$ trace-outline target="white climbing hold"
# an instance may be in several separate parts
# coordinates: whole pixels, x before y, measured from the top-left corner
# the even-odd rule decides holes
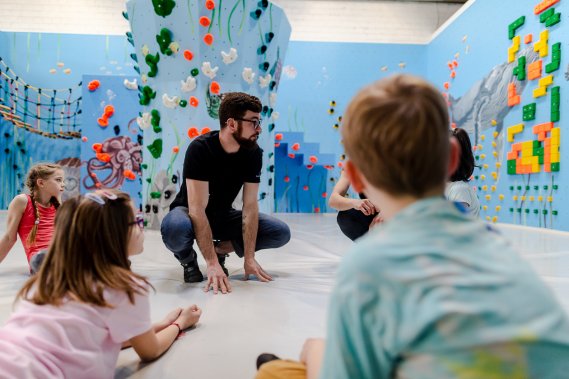
[[[183,79],[181,82],[181,91],[184,92],[190,92],[194,90],[197,87],[196,80],[193,76],[189,75],[185,81]]]
[[[243,80],[249,84],[252,84],[254,80],[255,74],[251,68],[247,67],[246,66],[243,70],[242,74]]]
[[[271,74],[268,74],[263,77],[264,76],[259,76],[259,86],[262,88],[264,88],[268,86],[272,78]]]
[[[144,44],[146,45],[143,45],[141,50],[143,55],[145,56],[149,54],[149,49],[148,45]]]
[[[162,95],[162,100],[165,107],[172,109],[176,108],[180,100],[178,96],[169,97],[166,93]]]
[[[217,70],[220,68],[216,67],[212,68],[210,62],[203,62],[202,67],[202,73],[211,79],[215,78]]]
[[[137,90],[138,88],[137,80],[136,78],[132,80],[134,81],[130,81],[127,79],[125,79],[123,83],[126,88],[130,90]]]
[[[232,47],[228,53],[221,51],[221,55],[224,63],[227,65],[232,63],[235,62],[238,57],[237,51],[236,49]]]
[[[272,114],[272,118],[273,120],[277,120],[280,116],[280,113],[275,111]]]
[[[277,93],[273,92],[272,92],[269,97],[269,102],[271,107],[275,107],[277,99]]]
[[[141,117],[137,117],[136,121],[137,121],[138,126],[143,130],[149,128],[151,124],[151,116],[149,112],[144,112]]]

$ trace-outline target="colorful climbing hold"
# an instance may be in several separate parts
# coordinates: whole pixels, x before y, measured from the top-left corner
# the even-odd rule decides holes
[[[207,133],[211,132],[211,129],[208,127],[204,127],[203,129],[202,127],[201,133],[202,135]]]
[[[199,101],[196,97],[192,96],[191,98],[190,96],[190,105],[193,107],[198,107],[199,103]]]
[[[210,85],[210,92],[214,94],[219,94],[220,90],[220,86],[218,82],[214,81],[212,81]]]
[[[87,142],[88,140],[89,139],[85,136],[83,136],[82,139],[83,142]]]
[[[173,9],[176,5],[175,1],[171,0],[152,0],[152,2],[154,9],[155,13],[160,16],[165,17],[171,14]]]
[[[204,43],[208,45],[212,45],[214,40],[214,38],[212,34],[211,33],[207,33],[203,38]]]
[[[199,69],[195,68],[190,71],[192,72],[190,72],[193,77],[195,77],[199,75]]]
[[[289,176],[285,176],[284,178],[284,182],[288,183],[289,181],[290,183],[290,177]]]
[[[98,89],[100,85],[100,81],[98,80],[93,80],[88,83],[88,90],[92,92]]]
[[[282,133],[278,133],[276,134],[275,135],[275,140],[279,141],[283,139],[283,135]]]
[[[191,61],[193,58],[193,53],[189,50],[184,50],[183,55],[186,60]]]
[[[197,128],[195,127],[190,127],[187,132],[189,138],[192,139],[198,136],[199,136],[199,132]]]
[[[179,153],[179,148],[178,146],[174,146],[172,149],[172,152],[175,153]]]
[[[318,162],[318,158],[315,156],[313,155],[309,157],[309,161],[314,164],[316,164]]]
[[[207,27],[211,24],[211,20],[207,16],[203,16],[199,18],[199,22],[201,26],[206,27]]]
[[[172,55],[173,53],[172,48],[171,50],[170,45],[172,42],[172,33],[169,29],[165,28],[162,28],[157,36],[156,34],[156,40],[160,48],[160,52],[168,56]]]
[[[125,169],[123,172],[124,177],[128,180],[130,180],[132,181],[136,179],[136,176],[134,172],[128,169]]]
[[[211,10],[213,10],[215,8],[215,4],[213,0],[207,0],[205,3],[205,5],[206,9]]]
[[[294,143],[291,148],[292,150],[297,151],[300,149],[300,144],[298,143]]]

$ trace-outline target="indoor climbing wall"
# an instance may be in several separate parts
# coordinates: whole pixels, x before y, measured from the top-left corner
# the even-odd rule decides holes
[[[477,191],[481,206],[481,217],[487,221],[512,223],[531,226],[569,230],[569,219],[563,211],[568,184],[562,169],[563,149],[563,104],[560,98],[568,86],[569,74],[563,72],[562,52],[567,41],[567,25],[562,20],[561,14],[567,11],[567,3],[561,0],[528,0],[518,1],[508,0],[499,4],[489,1],[476,1],[454,23],[430,44],[428,53],[430,62],[440,62],[428,76],[438,82],[449,104],[452,127],[461,127],[469,132],[477,165],[471,182]],[[502,36],[497,42],[495,32],[478,29],[476,24],[481,17],[485,17],[489,25],[501,25]],[[481,78],[473,83],[471,78]]]
[[[140,128],[144,130],[143,207],[147,213],[150,227],[159,227],[160,218],[155,216],[167,209],[179,187],[185,151],[190,142],[199,135],[219,128],[218,113],[221,93],[240,90],[259,97],[263,104],[263,131],[258,143],[264,150],[264,169],[259,196],[261,210],[267,212],[273,210],[273,175],[268,169],[273,163],[273,142],[278,114],[274,111],[281,72],[290,34],[290,26],[283,11],[266,0],[257,1],[241,0],[228,1],[218,0],[181,1],[165,0],[141,1],[129,0],[125,16],[130,22],[132,33],[127,33],[127,38],[134,45],[136,54],[131,55],[141,76],[138,86],[140,104],[143,108],[137,121]]]
[[[423,63],[427,45],[417,45],[307,42],[291,41],[284,65],[277,109],[280,115],[278,132],[275,136],[275,211],[280,212],[337,212],[327,205],[328,198],[341,173],[345,158],[341,142],[340,127],[343,113],[350,100],[360,88],[376,80],[398,73],[411,73],[425,77],[426,67]],[[350,190],[348,196],[357,196]]]
[[[82,160],[80,185],[82,193],[106,188],[119,189],[128,193],[138,207],[141,207],[142,177],[142,149],[143,137],[136,121],[141,108],[139,104],[137,78],[121,76],[93,75],[84,75],[83,80],[83,132],[81,140],[81,162]]]

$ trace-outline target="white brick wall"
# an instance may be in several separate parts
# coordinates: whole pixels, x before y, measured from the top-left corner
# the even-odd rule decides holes
[[[461,6],[453,4],[416,3],[388,1],[342,1],[274,0],[273,2],[285,9],[292,26],[292,35],[290,39],[308,41],[368,42],[400,43],[426,43],[441,24],[445,22]],[[120,14],[125,8],[125,0],[0,0],[0,31],[118,35],[122,35],[128,30],[128,23]]]

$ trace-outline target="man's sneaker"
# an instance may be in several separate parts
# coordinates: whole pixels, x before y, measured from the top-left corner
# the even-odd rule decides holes
[[[228,270],[225,266],[225,260],[227,256],[228,255],[217,255],[218,259],[218,261],[223,271],[228,278],[229,274]]]
[[[197,263],[197,260],[195,260],[191,262],[190,263],[182,264],[184,272],[184,282],[189,283],[194,283],[203,281],[204,278],[202,274],[199,269],[199,267]]]

